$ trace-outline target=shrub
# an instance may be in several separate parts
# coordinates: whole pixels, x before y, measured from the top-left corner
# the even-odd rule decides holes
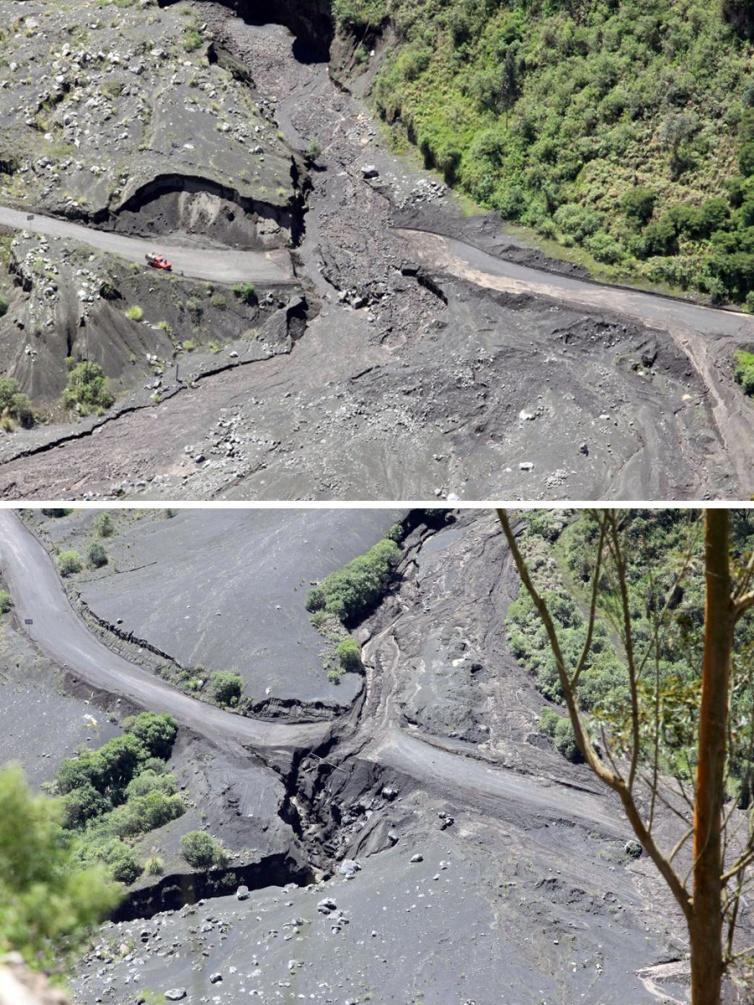
[[[615,239],[603,230],[600,230],[586,240],[586,247],[596,260],[608,264],[615,264],[621,260],[623,253],[622,248]]]
[[[316,138],[312,138],[307,145],[305,152],[305,159],[311,163],[315,163],[322,151],[321,145]]]
[[[223,310],[227,307],[227,302],[225,296],[221,294],[217,293],[212,295],[210,299],[211,305],[217,309]]]
[[[76,757],[64,760],[58,772],[57,781],[58,790],[64,794],[89,783],[100,793],[109,796],[114,803],[121,800],[126,787],[148,756],[147,748],[135,735],[124,734],[111,739],[96,751],[86,751]]]
[[[0,416],[7,418],[27,428],[33,425],[34,421],[33,411],[28,397],[19,391],[18,384],[14,378],[0,377]]]
[[[143,869],[136,856],[135,852],[126,844],[117,838],[113,838],[100,845],[93,848],[90,857],[107,864],[113,877],[120,882],[129,885],[135,882],[141,874]]]
[[[194,831],[183,835],[180,841],[182,855],[188,864],[197,869],[207,869],[224,865],[227,860],[227,855],[220,842],[204,831]]]
[[[62,576],[67,577],[81,571],[82,567],[82,563],[81,558],[78,552],[74,550],[66,550],[61,552],[58,557],[59,568]]]
[[[149,857],[144,864],[144,870],[148,875],[153,876],[162,875],[164,872],[164,860],[159,856],[155,855]]]
[[[621,199],[621,205],[626,216],[631,222],[639,226],[645,226],[652,217],[657,197],[655,193],[648,188],[640,187],[635,187],[624,194]]]
[[[92,542],[88,548],[87,557],[89,565],[93,568],[101,568],[108,564],[108,556],[102,544],[98,542]]]
[[[740,384],[745,394],[752,396],[754,395],[754,353],[746,350],[737,350],[734,357],[735,369],[735,381]]]
[[[346,625],[352,624],[364,617],[380,600],[391,584],[401,552],[394,540],[387,538],[379,542],[363,555],[357,557],[341,569],[331,574],[309,592],[307,607],[310,612],[321,610],[333,615]]]
[[[137,305],[132,305],[125,310],[125,316],[130,320],[136,322],[140,322],[143,318],[144,313],[142,308]]]
[[[9,305],[8,301],[4,296],[0,294],[0,318],[4,317],[7,313],[9,309]]]
[[[91,819],[109,811],[112,807],[110,800],[96,789],[89,781],[73,789],[67,793],[63,800],[63,825],[71,830],[82,826]]]
[[[588,237],[596,233],[601,227],[602,219],[600,215],[594,211],[576,204],[565,204],[555,212],[554,219],[558,227],[566,234],[571,235],[577,242],[582,243]]]
[[[80,415],[101,414],[112,405],[115,399],[109,388],[109,383],[100,366],[94,362],[83,361],[71,367],[62,399],[64,407],[74,410]]]
[[[243,680],[238,674],[227,672],[219,671],[211,674],[211,691],[218,704],[225,706],[234,706],[238,704],[243,690]]]
[[[125,791],[126,799],[143,796],[155,791],[169,796],[177,793],[177,782],[175,777],[172,773],[164,771],[156,771],[146,763],[142,770],[128,784]]]
[[[97,518],[95,522],[95,533],[100,537],[107,538],[112,536],[114,532],[114,526],[112,518],[110,514],[106,512],[102,512]]]
[[[120,890],[104,874],[101,868],[83,867],[76,858],[73,844],[60,823],[61,806],[47,797],[33,794],[27,785],[20,768],[13,766],[0,770],[0,952],[19,951],[31,967],[59,974],[84,944],[95,927],[117,905]]]
[[[131,795],[123,805],[116,808],[110,815],[107,826],[119,837],[135,836],[158,828],[185,813],[185,806],[181,797],[176,794],[168,794],[155,788],[143,795]]]
[[[201,48],[204,43],[203,35],[194,27],[189,27],[184,31],[183,42],[184,48],[186,52],[191,52]]]
[[[141,742],[151,756],[164,760],[168,759],[171,755],[178,728],[176,722],[170,715],[148,712],[144,712],[133,717],[129,717],[123,721],[123,727],[126,733],[132,735]]]
[[[13,605],[10,594],[6,591],[0,589],[0,614],[5,614],[9,613]]]
[[[542,732],[551,738],[556,749],[567,759],[573,763],[580,763],[584,760],[576,743],[571,723],[569,718],[558,714],[553,709],[545,708],[540,716],[539,725]]]
[[[336,652],[339,663],[343,670],[347,672],[359,671],[362,665],[360,648],[355,639],[349,637],[341,640],[338,645]]]
[[[233,293],[240,301],[247,305],[253,305],[256,301],[256,295],[255,286],[251,283],[238,283],[233,288]]]

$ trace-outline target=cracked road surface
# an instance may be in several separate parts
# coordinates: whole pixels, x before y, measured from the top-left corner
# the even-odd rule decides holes
[[[102,251],[145,266],[145,254],[157,252],[172,261],[174,274],[206,281],[227,284],[246,281],[263,284],[292,285],[296,283],[288,252],[282,249],[268,252],[215,249],[165,244],[160,238],[146,239],[131,237],[33,213],[0,207],[0,225],[17,230],[76,241]]]

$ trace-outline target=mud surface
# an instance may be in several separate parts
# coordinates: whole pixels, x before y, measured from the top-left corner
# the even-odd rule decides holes
[[[542,255],[509,235],[489,216],[468,218],[437,179],[385,151],[378,128],[361,102],[331,80],[326,63],[300,60],[301,48],[283,26],[248,24],[225,6],[174,4],[152,17],[197,12],[215,49],[214,73],[235,73],[279,132],[283,143],[302,163],[306,149],[321,149],[307,170],[307,210],[297,237],[296,272],[314,309],[291,354],[252,362],[176,388],[158,404],[120,412],[73,437],[67,430],[58,447],[56,429],[6,436],[0,447],[0,492],[6,498],[102,497],[271,499],[358,498],[738,498],[751,492],[751,404],[733,383],[732,350],[754,339],[750,318],[602,287],[554,275]],[[128,209],[129,233],[142,221],[147,232],[167,217],[183,236],[191,220],[207,220],[198,193],[154,194],[137,210]],[[240,213],[227,233],[201,226],[215,240],[245,242]],[[228,421],[237,439],[231,459],[224,455]]]
[[[55,652],[77,623],[76,649],[67,649],[68,678],[95,675],[99,700],[126,699],[177,714],[181,725],[172,763],[190,806],[185,816],[146,837],[138,851],[165,858],[165,877],[143,879],[121,908],[122,922],[104,925],[75,976],[76,1001],[120,1005],[163,1000],[166,991],[183,990],[187,1002],[287,1001],[293,996],[323,1002],[468,1003],[588,1001],[620,1005],[658,1000],[685,1002],[682,926],[649,864],[626,853],[629,830],[618,808],[583,767],[566,762],[536,729],[544,701],[508,651],[502,620],[518,586],[493,514],[467,513],[441,527],[416,521],[404,544],[399,586],[358,630],[366,671],[364,693],[347,708],[332,711],[326,728],[285,722],[284,708],[276,724],[248,720],[209,706],[162,688],[135,692],[135,680],[153,681],[145,668],[116,666],[78,613],[24,623],[44,572],[39,547],[19,523],[1,523],[3,571],[14,600],[13,629],[45,652]],[[222,837],[233,856],[229,870],[191,876],[178,853],[180,834],[203,824]],[[120,529],[118,539],[157,541],[151,515]],[[66,543],[87,530],[79,516],[57,522],[56,539]],[[284,562],[268,568],[265,579],[272,593],[290,580]],[[175,559],[165,544],[157,544],[156,576]],[[34,588],[18,572],[15,551],[34,572]],[[278,513],[279,531],[294,539],[289,516]],[[217,609],[235,609],[230,590]],[[97,645],[97,667],[88,666],[88,651]],[[248,643],[238,636],[239,655]]]

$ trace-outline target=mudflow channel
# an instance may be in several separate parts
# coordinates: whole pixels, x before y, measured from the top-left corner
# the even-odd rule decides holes
[[[104,497],[265,499],[374,498],[677,499],[750,495],[753,490],[752,406],[732,380],[734,347],[754,342],[751,318],[640,292],[599,286],[560,268],[504,231],[492,216],[467,217],[436,178],[388,152],[377,124],[363,102],[333,80],[321,56],[329,39],[309,26],[303,42],[279,24],[254,25],[217,3],[197,6],[213,38],[212,57],[240,69],[292,148],[302,153],[314,142],[322,150],[309,170],[311,189],[293,267],[309,301],[308,325],[289,353],[216,371],[179,388],[163,402],[119,410],[80,428],[16,434],[0,451],[0,494],[6,498]],[[248,267],[272,271],[286,268],[279,254],[274,261],[258,256]],[[93,244],[117,239],[96,233]],[[228,268],[220,250],[217,268]]]
[[[502,989],[511,1002],[592,1000],[612,1004],[656,1001],[651,986],[668,996],[676,987],[655,965],[682,956],[682,947],[649,867],[624,852],[628,833],[616,808],[584,771],[529,740],[541,700],[507,653],[498,628],[518,585],[492,514],[471,513],[431,525],[410,518],[397,587],[356,633],[363,643],[364,689],[352,708],[326,724],[290,724],[241,717],[184,696],[103,645],[71,608],[50,556],[14,513],[0,514],[0,555],[17,622],[44,653],[100,695],[175,715],[194,752],[214,750],[248,785],[284,788],[274,820],[241,819],[238,827],[289,829],[288,845],[235,868],[192,876],[171,874],[133,892],[77,969],[76,1001],[125,1003],[163,999],[167,990],[190,1002],[285,1001],[293,994],[321,1002],[498,1003]],[[250,889],[236,897],[239,882]]]

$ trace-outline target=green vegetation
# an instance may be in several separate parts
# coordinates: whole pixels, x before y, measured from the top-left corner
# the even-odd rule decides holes
[[[384,595],[392,582],[401,554],[400,549],[393,536],[380,541],[367,552],[351,561],[347,565],[328,576],[310,591],[307,601],[307,609],[311,612],[321,611],[333,616],[346,625],[354,624],[371,612]]]
[[[233,292],[237,299],[247,305],[253,305],[256,301],[256,292],[254,284],[246,282],[237,284],[233,288]]]
[[[216,702],[222,706],[237,706],[241,698],[243,687],[243,680],[240,675],[230,672],[218,671],[212,673],[210,679],[211,692]]]
[[[15,424],[28,428],[34,424],[34,417],[32,408],[28,397],[19,391],[18,384],[14,378],[0,377],[0,420],[5,428],[12,429]]]
[[[191,52],[201,48],[204,43],[203,37],[199,30],[195,27],[189,27],[184,31],[183,42],[184,48],[186,52]]]
[[[574,732],[570,720],[567,716],[560,715],[551,709],[547,708],[541,713],[539,725],[541,731],[552,739],[555,747],[564,757],[573,763],[583,763],[583,757],[576,743]]]
[[[123,721],[124,733],[108,741],[98,749],[84,752],[63,762],[56,777],[55,790],[62,797],[64,826],[77,835],[75,850],[81,863],[103,863],[113,878],[127,884],[133,883],[144,870],[130,842],[141,835],[160,827],[183,814],[185,806],[178,792],[176,779],[166,768],[178,729],[171,716],[143,713]]]
[[[189,865],[198,869],[206,869],[223,867],[227,862],[227,853],[219,841],[204,831],[192,831],[182,836],[180,843],[183,856]]]
[[[577,5],[551,0],[335,0],[334,9],[341,28],[357,39],[389,18],[399,38],[372,89],[376,108],[397,134],[417,145],[427,163],[479,203],[579,251],[582,260],[598,262],[608,275],[627,275],[742,302],[754,288],[754,88],[749,81],[752,17],[748,0],[687,0],[682,5],[668,0],[585,0]]]
[[[92,414],[101,414],[113,404],[115,399],[110,390],[108,381],[99,365],[88,361],[83,361],[77,364],[71,364],[66,387],[63,393],[62,400],[64,407],[75,411],[81,416],[86,416]]]
[[[142,308],[137,305],[132,305],[125,310],[125,316],[130,320],[136,322],[140,322],[143,318],[144,313]]]
[[[339,642],[336,650],[336,654],[340,665],[344,672],[351,672],[360,670],[362,666],[361,657],[361,651],[359,646],[355,639],[348,637],[343,639]]]
[[[112,536],[115,530],[111,515],[106,512],[102,512],[97,518],[95,522],[95,533],[102,538],[107,538]]]
[[[83,866],[77,858],[74,839],[61,825],[61,807],[59,801],[31,793],[20,768],[12,766],[0,770],[0,952],[19,951],[31,967],[62,976],[95,927],[118,904],[119,890],[101,866]]]
[[[81,571],[83,567],[81,557],[76,550],[71,549],[60,552],[58,556],[58,561],[60,572],[63,577],[68,577]]]
[[[12,608],[13,604],[10,594],[4,590],[0,590],[0,615],[9,613]]]
[[[661,704],[663,727],[663,761],[668,770],[680,778],[692,778],[695,764],[695,725],[698,710],[704,601],[701,525],[698,512],[673,510],[637,511],[626,512],[621,529],[627,572],[634,643],[645,662],[638,686],[645,707],[652,708],[655,700]],[[521,545],[537,585],[549,605],[567,663],[576,664],[585,642],[597,524],[591,514],[538,511],[527,514]],[[597,737],[602,726],[615,738],[624,728],[629,705],[618,592],[613,570],[602,568],[594,640],[579,680],[580,699]],[[732,736],[732,791],[745,809],[754,795],[754,677],[749,658],[754,642],[754,626],[745,618],[736,629],[737,685],[733,697],[733,717],[738,726]],[[552,702],[562,702],[560,682],[542,621],[524,589],[509,608],[506,624],[512,654],[534,677],[538,689]],[[546,709],[539,725],[566,757],[573,758],[574,748],[569,720]],[[732,534],[736,554],[742,556],[754,550],[754,516],[747,511],[733,511]]]
[[[0,318],[4,317],[7,313],[9,309],[9,304],[7,299],[0,293]]]
[[[102,544],[98,542],[92,542],[89,546],[87,553],[87,559],[89,566],[95,569],[101,568],[108,564],[108,556]]]
[[[735,380],[742,388],[745,393],[750,396],[754,395],[754,352],[743,350],[737,350],[734,356],[735,368]]]

